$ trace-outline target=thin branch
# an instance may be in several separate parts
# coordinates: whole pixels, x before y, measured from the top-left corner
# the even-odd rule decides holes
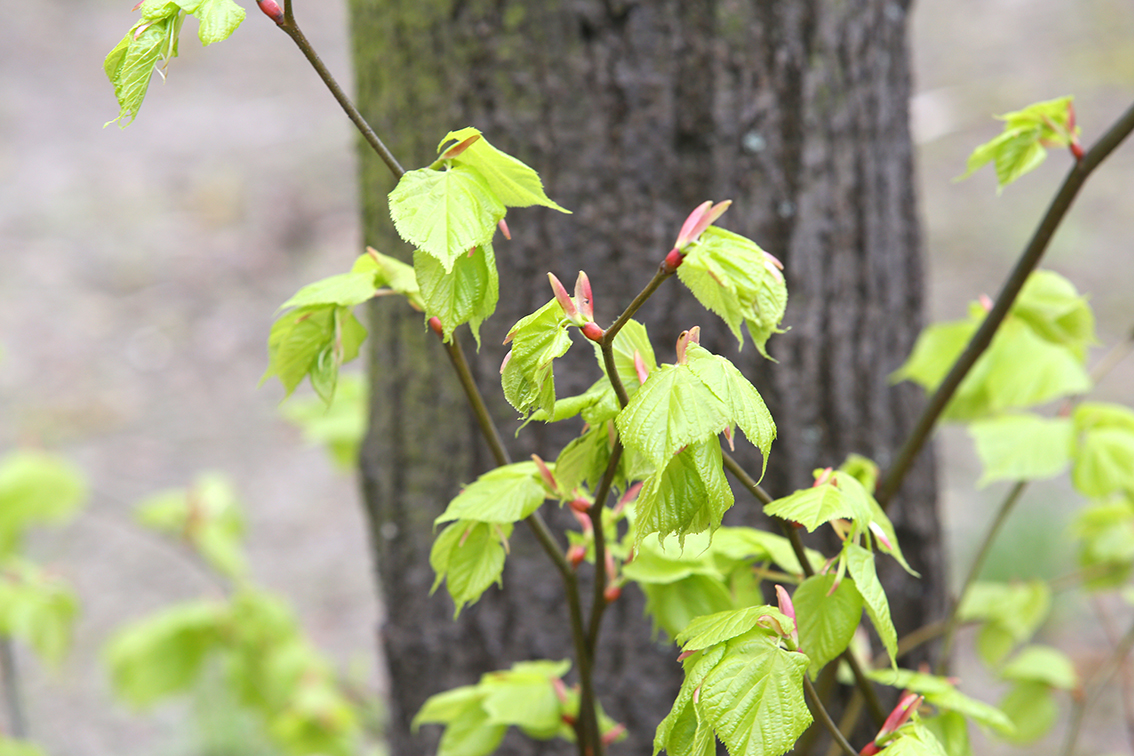
[[[616,335],[665,280],[672,276],[673,272],[667,270],[664,260],[653,278],[609,328],[605,330],[602,345],[612,344]]]
[[[0,637],[0,677],[2,681],[7,712],[7,716],[10,733],[13,738],[21,740],[26,739],[28,734],[26,720],[22,704],[22,694],[19,681],[19,676],[10,636]]]
[[[1038,264],[1055,233],[1087,178],[1134,129],[1134,106],[1131,106],[1069,172],[997,297],[994,305],[963,352],[932,396],[909,436],[897,454],[879,489],[877,499],[884,510],[900,487],[914,460],[928,439],[939,418],[963,380],[990,344],[996,331],[1006,317],[1028,277]]]
[[[827,711],[806,673],[803,676],[804,688],[811,701],[818,718],[829,732],[833,739],[847,756],[858,756],[858,754],[846,739]]]
[[[494,422],[472,374],[469,364],[458,341],[454,336],[445,346],[456,373],[476,418],[477,422],[498,466],[502,466],[510,463],[510,457],[504,445],[499,431]]]
[[[620,441],[616,440],[606,470],[595,495],[594,503],[588,514],[591,520],[594,539],[595,563],[594,593],[589,627],[587,635],[587,648],[593,660],[597,646],[602,616],[607,605],[605,594],[607,584],[605,566],[606,553],[605,538],[603,527],[603,508],[610,493],[624,448]]]

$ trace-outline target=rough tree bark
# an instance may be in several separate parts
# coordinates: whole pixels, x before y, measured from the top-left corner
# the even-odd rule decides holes
[[[780,428],[764,485],[776,496],[810,484],[812,468],[839,464],[849,451],[868,455],[884,466],[912,422],[920,397],[908,386],[891,387],[886,377],[906,356],[921,324],[922,276],[907,103],[910,88],[906,2],[829,3],[811,0],[351,0],[358,98],[363,112],[408,168],[431,163],[439,138],[452,129],[474,124],[494,143],[538,169],[552,198],[575,212],[569,217],[539,208],[511,212],[514,241],[496,244],[503,297],[472,366],[509,439],[516,424],[499,391],[500,342],[510,325],[551,298],[544,274],[550,269],[566,281],[585,268],[593,282],[600,325],[610,321],[651,276],[688,211],[707,198],[735,200],[720,225],[751,237],[785,263],[790,296],[786,333],[769,342],[779,365],[762,360],[751,345],[738,355],[735,340],[673,280],[638,317],[648,324],[660,359],[672,361],[672,344],[682,329],[701,324],[707,347],[735,359],[762,391]],[[415,314],[393,302],[379,302],[371,312],[372,410],[361,463],[381,593],[389,615],[381,633],[391,676],[391,753],[431,753],[438,734],[409,735],[408,722],[426,697],[522,659],[566,657],[571,649],[561,584],[527,532],[518,527],[500,591],[491,590],[455,622],[446,595],[427,596],[433,577],[428,562],[433,520],[459,488],[492,465],[443,352]],[[597,684],[605,708],[632,732],[620,753],[648,753],[654,728],[672,702],[681,674],[672,645],[652,638],[637,591],[628,589],[606,618]],[[900,634],[941,614],[944,582],[931,456],[924,454],[892,509],[904,549],[924,577],[919,583],[889,575],[891,603]],[[409,256],[393,236],[384,198],[392,183],[379,162],[363,150],[362,187],[366,241],[388,253]],[[514,456],[554,456],[567,437],[535,424],[512,443]],[[556,371],[560,396],[585,388],[598,375],[592,361]],[[533,744],[513,734],[500,753],[566,753],[559,745]],[[759,508],[740,488],[731,522],[759,523]],[[754,470],[759,456],[753,451],[745,459]]]

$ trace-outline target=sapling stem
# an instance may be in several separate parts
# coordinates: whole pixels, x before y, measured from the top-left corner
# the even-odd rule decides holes
[[[818,718],[831,735],[833,739],[847,756],[858,756],[858,754],[843,735],[824,706],[819,696],[806,673],[802,677],[804,689],[811,701]]]
[[[938,420],[963,380],[990,344],[997,330],[1006,317],[1030,274],[1037,266],[1055,233],[1087,178],[1134,129],[1134,106],[1131,106],[1070,170],[998,295],[993,306],[963,352],[932,396],[913,429],[898,452],[878,490],[877,501],[885,510],[900,487],[914,460],[930,436]]]

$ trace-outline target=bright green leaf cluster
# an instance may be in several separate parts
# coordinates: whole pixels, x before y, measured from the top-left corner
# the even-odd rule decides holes
[[[20,549],[24,533],[34,525],[66,522],[74,516],[86,494],[86,484],[83,476],[70,464],[54,456],[38,452],[25,451],[12,453],[0,461],[0,559],[7,558]]]
[[[541,482],[539,470],[534,462],[521,462],[498,467],[479,477],[476,482],[464,488],[456,498],[452,500],[443,514],[436,518],[435,524],[459,520],[472,521],[493,524],[512,524],[527,517],[535,511],[550,494]]]
[[[200,21],[199,38],[204,46],[227,39],[245,18],[245,10],[231,0],[146,0],[140,4],[141,18],[107,56],[104,61],[105,73],[114,87],[120,110],[117,120],[123,129],[136,117],[146,94],[155,67],[160,61],[163,69],[178,53],[179,34],[186,15],[192,15]]]
[[[468,322],[479,347],[479,327],[495,310],[498,299],[498,276],[493,248],[488,241],[466,254],[458,257],[450,270],[446,270],[438,259],[419,250],[414,255],[414,265],[427,317],[437,317],[442,325],[444,341],[449,341],[457,326]]]
[[[982,624],[978,637],[977,648],[983,661],[995,669],[1015,647],[1029,639],[1049,614],[1051,603],[1051,590],[1044,581],[1034,580],[1024,583],[1010,584],[981,582],[973,583],[957,613],[962,621],[980,620]]]
[[[458,616],[465,603],[475,603],[493,582],[500,586],[508,541],[513,525],[458,520],[447,527],[435,540],[430,555],[430,564],[436,576],[431,593],[444,581],[455,606],[454,617]]]
[[[574,731],[567,722],[578,719],[579,693],[562,685],[562,678],[570,668],[570,661],[533,661],[516,663],[510,670],[493,672],[483,675],[478,684],[456,688],[430,697],[413,719],[412,726],[415,730],[422,724],[441,724],[445,727],[436,756],[487,756],[497,749],[509,726],[519,727],[527,736],[540,740],[549,740],[558,737],[574,742]],[[608,717],[600,715],[599,730],[606,735],[615,725]]]
[[[764,606],[696,619],[682,634],[687,651],[698,650],[684,661],[685,679],[670,714],[658,726],[654,741],[654,755],[664,750],[672,756],[710,756],[715,753],[715,738],[720,738],[732,756],[777,756],[788,751],[812,720],[803,697],[802,678],[811,662],[805,654],[784,649],[762,618],[773,618],[788,632],[792,622],[773,608]],[[701,646],[705,641],[717,641],[713,644]]]
[[[1089,590],[1102,590],[1116,588],[1125,584],[1134,568],[1134,501],[1126,497],[1118,497],[1114,500],[1092,504],[1078,513],[1074,526],[1074,533],[1078,543],[1078,559],[1087,576],[1083,586]]]
[[[1004,131],[992,140],[976,148],[968,159],[967,171],[960,179],[966,178],[987,163],[994,162],[1000,189],[1039,166],[1045,158],[1047,146],[1067,147],[1077,143],[1078,128],[1074,124],[1073,98],[1069,96],[1033,104],[1024,109],[996,117],[1005,122]]]
[[[27,643],[45,660],[56,665],[61,662],[70,644],[72,628],[77,614],[78,602],[71,589],[57,577],[22,559],[10,557],[3,561],[3,571],[0,575],[0,636],[13,637]]]
[[[766,343],[772,334],[783,332],[779,327],[786,310],[787,292],[785,281],[778,262],[748,238],[711,225],[688,247],[681,266],[677,270],[678,277],[693,293],[705,308],[722,318],[743,347],[743,338],[740,327],[743,322],[758,350],[767,358]]]
[[[554,298],[545,305],[516,323],[508,334],[512,347],[501,370],[501,380],[505,398],[523,415],[539,409],[548,417],[555,416],[555,391],[553,361],[567,352],[572,342],[566,328],[563,309]]]
[[[1083,365],[1087,347],[1095,343],[1094,318],[1085,300],[1065,278],[1048,271],[1037,271],[1030,276],[1013,308],[987,349],[961,384],[943,416],[955,420],[973,420],[1008,410],[1034,406],[1059,398],[1083,393],[1091,388],[1092,383]],[[968,319],[929,326],[920,335],[909,358],[891,377],[892,381],[912,380],[931,392],[940,384],[979,326],[985,315],[984,308],[974,303]]]

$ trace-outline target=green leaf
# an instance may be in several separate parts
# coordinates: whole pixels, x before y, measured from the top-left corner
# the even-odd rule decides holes
[[[473,253],[458,257],[448,272],[435,257],[419,251],[414,253],[414,265],[427,318],[436,316],[441,322],[445,341],[449,342],[456,327],[468,322],[479,347],[479,326],[494,312],[498,298],[498,276],[492,244],[486,243],[475,248]]]
[[[693,699],[699,696],[702,683],[707,673],[724,657],[726,650],[723,645],[718,645],[684,660],[685,678],[671,711],[657,727],[654,742],[654,756],[664,749],[672,756],[713,756],[716,752],[714,730],[701,714],[699,701],[695,703]]]
[[[74,516],[87,494],[87,486],[83,475],[72,465],[61,458],[41,452],[17,451],[0,460],[0,558],[10,555],[18,548],[26,530],[34,525],[66,522]]]
[[[505,557],[504,540],[511,534],[512,526],[468,521],[458,521],[450,525],[436,538],[430,554],[430,563],[437,576],[430,592],[435,591],[442,581],[446,582],[447,589],[455,604],[455,618],[466,603],[475,603],[493,582],[500,586]]]
[[[639,586],[646,598],[646,613],[650,616],[655,628],[662,630],[671,638],[686,630],[696,618],[733,609],[736,605],[729,589],[722,578],[704,574],[691,574],[681,579],[662,583],[639,581]]]
[[[637,538],[639,544],[649,535],[658,534],[659,539],[675,533],[678,537],[679,544],[683,544],[686,535],[719,528],[724,512],[734,504],[733,493],[724,475],[723,462],[719,440],[711,438],[707,441],[693,444],[675,456],[652,477],[645,482],[635,505]]]
[[[44,752],[37,746],[33,743],[10,738],[4,735],[0,734],[0,756],[45,756]]]
[[[1011,735],[1014,731],[1013,723],[1004,713],[997,708],[961,693],[948,678],[902,669],[875,670],[868,673],[868,677],[877,682],[902,690],[909,690],[925,696],[926,701],[944,710],[958,712],[985,727],[991,728],[1001,735]]]
[[[378,290],[375,272],[371,271],[353,271],[329,277],[305,286],[279,307],[280,311],[290,308],[332,305],[353,306],[371,299]]]
[[[509,338],[513,345],[501,372],[504,394],[509,403],[524,415],[538,408],[550,416],[555,413],[555,399],[553,361],[567,352],[572,342],[565,326],[563,310],[553,298],[540,309],[517,322],[510,331]]]
[[[420,724],[437,723],[446,725],[438,750],[438,756],[487,756],[497,749],[507,730],[507,725],[491,724],[487,713],[481,704],[486,693],[477,686],[465,686],[431,697],[414,719],[412,726],[415,730]]]
[[[611,434],[606,422],[589,430],[581,436],[571,441],[560,453],[555,464],[555,476],[562,492],[572,494],[581,484],[586,484],[592,491],[596,490],[610,458],[611,450]]]
[[[1044,684],[1035,682],[1019,682],[1001,699],[999,707],[1014,724],[1015,729],[1013,734],[1003,736],[1008,741],[1019,746],[1037,741],[1050,731],[1058,719],[1059,711],[1050,687]]]
[[[58,665],[62,660],[70,644],[73,627],[78,608],[77,600],[69,586],[57,577],[20,558],[7,558],[0,565],[0,635],[15,638],[30,645],[48,663]]]
[[[1045,144],[1070,145],[1073,134],[1070,125],[1070,110],[1071,96],[1034,104],[1022,110],[996,117],[1007,122],[1003,133],[974,150],[968,161],[967,171],[960,179],[966,178],[988,162],[994,162],[1000,189],[1040,165],[1046,156]]]
[[[1103,498],[1119,491],[1134,495],[1134,411],[1119,405],[1091,402],[1084,402],[1077,407],[1073,415],[1076,439],[1073,457],[1072,481],[1078,491],[1091,498]]]
[[[982,486],[997,480],[1040,480],[1052,478],[1063,472],[1069,466],[1073,438],[1071,421],[1067,418],[1046,418],[1031,414],[1009,414],[973,422],[968,428],[984,467],[984,473],[977,486]]]
[[[848,647],[862,617],[864,601],[853,581],[844,580],[833,590],[836,578],[834,574],[812,576],[797,587],[792,596],[799,629],[799,646],[811,659],[810,673],[813,680],[827,663],[836,658]]]
[[[811,488],[799,490],[788,496],[774,501],[764,506],[764,514],[800,523],[812,532],[820,526],[835,519],[870,520],[870,512],[862,509],[855,498],[849,497],[836,483],[840,478],[836,476],[834,482],[829,481]]]
[[[969,738],[967,722],[963,716],[956,712],[949,711],[930,717],[922,719],[921,724],[933,734],[941,744],[947,756],[974,756]]]
[[[524,163],[492,146],[483,136],[450,162],[458,166],[469,166],[484,177],[495,196],[507,207],[526,207],[538,204],[565,213],[571,213],[546,197],[539,175]],[[482,133],[471,126],[457,131],[448,132],[438,145],[438,153],[442,152],[442,147],[452,142],[461,142],[474,135]]]
[[[246,572],[242,544],[244,521],[237,495],[230,481],[224,476],[216,474],[204,474],[199,477],[191,488],[174,490],[155,494],[139,505],[136,515],[141,523],[164,534],[186,540],[215,569],[230,578],[241,578]]]
[[[1134,507],[1129,500],[1119,500],[1090,506],[1080,511],[1074,523],[1074,534],[1079,543],[1078,551],[1079,563],[1090,577],[1083,583],[1087,590],[1104,590],[1118,587],[1125,584],[1134,565]]]
[[[877,576],[873,552],[847,540],[844,547],[847,559],[847,568],[862,598],[865,610],[889,655],[892,664],[896,664],[897,648],[897,634],[893,624],[887,598],[883,587]]]
[[[564,708],[555,692],[553,681],[562,677],[570,669],[570,662],[565,660],[559,663],[543,661],[517,663],[511,670],[491,673],[483,676],[479,687],[487,693],[481,704],[489,716],[488,723],[518,726],[531,736],[540,739],[551,739],[559,733],[563,725],[562,716]]]
[[[884,750],[888,756],[949,756],[933,732],[919,723],[911,722],[899,729],[894,738],[888,742]]]
[[[104,61],[104,69],[113,87],[121,111],[115,121],[120,121],[120,127],[124,128],[135,119],[145,97],[155,65],[160,61],[166,61],[177,56],[178,38],[185,14],[175,3],[160,3],[156,14],[147,17],[148,3],[142,6],[143,17],[107,56]]]
[[[308,443],[325,445],[336,467],[343,471],[351,471],[357,462],[360,445],[365,435],[367,423],[367,384],[359,375],[340,376],[333,401],[329,407],[316,397],[296,398],[281,407],[281,412],[288,421],[302,429],[304,438]]]
[[[803,696],[802,677],[810,662],[803,653],[785,651],[761,631],[754,631],[724,643],[725,655],[705,675],[700,687],[699,712],[713,728],[732,756],[778,756],[788,751],[812,720]]]
[[[634,362],[635,351],[639,354],[648,371],[652,372],[657,369],[657,362],[645,326],[631,318],[616,335],[612,347],[616,370],[629,396],[634,394],[640,385]],[[594,347],[597,361],[606,376],[606,368],[600,346],[596,343]],[[605,379],[601,384],[606,385]]]
[[[367,332],[346,306],[320,305],[297,308],[283,315],[274,323],[269,336],[269,365],[260,382],[277,375],[288,397],[303,379],[308,376],[314,389],[327,405],[332,403],[340,365],[356,358]]]
[[[1080,680],[1073,662],[1065,653],[1052,647],[1039,645],[1032,645],[1026,647],[1010,660],[1000,672],[1001,678],[1014,681],[1030,681],[1042,683],[1054,688],[1071,691],[1079,688]]]
[[[106,648],[106,657],[116,695],[135,707],[145,707],[170,694],[187,690],[197,680],[209,652],[220,647],[227,618],[227,606],[213,601],[196,601],[181,603],[145,619],[133,623],[116,634]]]
[[[1037,270],[1030,275],[1012,308],[1012,314],[1026,323],[1040,336],[1050,342],[1068,347],[1080,361],[1085,359],[1087,348],[1098,343],[1095,333],[1095,319],[1086,297],[1079,294],[1072,283],[1062,276],[1051,271]]]
[[[985,624],[979,633],[977,646],[983,660],[991,667],[996,668],[1013,647],[1030,639],[1048,614],[1051,603],[1051,590],[1044,581],[1034,580],[1026,583],[1014,584],[979,582],[973,584],[957,612],[962,621],[983,620]]]
[[[461,255],[467,255],[470,249],[488,244],[493,237],[498,221],[505,215],[505,208],[479,172],[467,166],[455,165],[445,170],[421,169],[405,173],[389,196],[390,213],[400,236],[418,249],[438,259],[447,273],[452,271],[454,264]]]
[[[695,618],[674,640],[687,651],[699,650],[732,640],[758,629],[770,637],[775,634],[771,623],[776,623],[786,633],[790,633],[795,626],[795,622],[781,612],[778,608],[767,605],[760,605],[733,610],[729,610]]]
[[[479,477],[477,481],[463,489],[459,495],[451,501],[444,513],[435,519],[435,524],[456,520],[462,520],[486,523],[513,523],[525,518],[538,509],[548,495],[540,479],[539,471],[535,463],[529,461],[500,466]]]
[[[200,21],[199,38],[204,46],[227,39],[239,26],[245,18],[245,10],[231,0],[203,0],[192,13]]]
[[[680,279],[704,307],[723,319],[743,347],[740,325],[746,323],[750,335],[761,354],[767,357],[766,343],[771,334],[783,332],[779,326],[786,310],[787,292],[783,275],[769,256],[752,241],[740,235],[710,225],[689,248],[677,272]]]
[[[374,272],[376,284],[387,289],[381,289],[376,293],[381,294],[388,290],[406,297],[412,307],[421,312],[426,308],[421,298],[414,267],[397,259],[380,253],[368,246],[366,254],[357,258],[352,268],[352,272]]]
[[[697,344],[690,344],[687,349],[688,367],[720,401],[724,403],[728,417],[744,432],[746,438],[761,451],[763,459],[761,478],[766,470],[770,447],[776,436],[776,427],[764,401],[755,388],[732,363],[723,357],[712,354]]]

